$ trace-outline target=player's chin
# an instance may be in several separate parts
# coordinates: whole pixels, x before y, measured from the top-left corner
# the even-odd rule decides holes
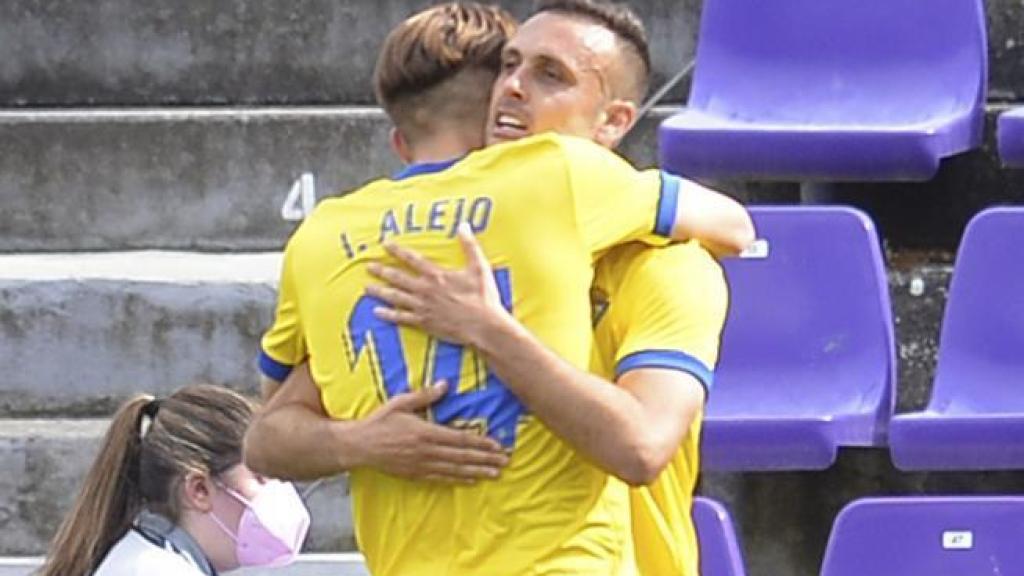
[[[498,127],[493,129],[492,129],[488,135],[488,144],[495,144],[505,142],[509,142],[525,138],[531,135],[530,131],[521,129],[516,129],[505,127]]]

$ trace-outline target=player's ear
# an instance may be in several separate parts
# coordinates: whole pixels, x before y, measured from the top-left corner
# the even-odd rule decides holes
[[[389,134],[389,140],[393,151],[405,165],[412,163],[413,158],[410,146],[402,134],[396,127],[392,127]]]
[[[595,139],[598,143],[608,148],[615,148],[632,128],[637,119],[637,108],[635,103],[625,100],[614,100],[606,106],[602,116],[602,121],[598,127]]]

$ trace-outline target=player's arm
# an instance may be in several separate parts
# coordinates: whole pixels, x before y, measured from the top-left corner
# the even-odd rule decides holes
[[[394,268],[375,266],[370,269],[390,286],[371,286],[367,291],[395,306],[376,311],[382,319],[423,328],[437,337],[474,346],[483,354],[488,364],[536,417],[555,433],[602,468],[632,484],[645,484],[652,480],[671,457],[703,402],[704,390],[692,373],[680,371],[676,365],[659,366],[647,364],[624,370],[619,386],[572,366],[553,353],[510,315],[501,305],[487,260],[469,232],[462,228],[459,236],[467,255],[467,268],[456,271],[444,270],[416,254],[397,246],[389,246],[389,252],[417,272],[415,276]]]
[[[260,385],[262,401],[266,402],[274,395],[296,365],[303,361],[307,354],[299,307],[298,294],[294,278],[295,274],[292,264],[292,242],[288,243],[284,255],[278,289],[278,294],[273,324],[261,339],[257,361],[260,374]]]
[[[736,256],[755,241],[755,228],[747,210],[738,202],[727,195],[689,180],[681,179],[679,185],[681,189],[678,196],[675,230],[673,234],[676,238],[695,239],[717,257]]]
[[[325,411],[317,388],[311,378],[307,364],[303,364],[297,369],[291,371],[286,380],[275,393],[265,400],[264,406],[254,417],[246,434],[244,444],[244,461],[254,472],[274,477],[301,480],[330,476],[350,469],[361,464],[358,452],[360,446],[354,444],[344,425],[333,426]]]
[[[275,379],[262,375],[260,377],[260,385],[261,401],[266,402],[272,398],[280,388],[283,383]]]
[[[508,316],[501,320],[482,329],[478,345],[488,364],[520,399],[529,410],[555,434],[601,468],[632,485],[644,485],[653,481],[675,453],[704,401],[704,390],[699,381],[690,374],[670,368],[646,368],[631,370],[619,377],[616,384],[574,367],[549,350],[520,324]]]
[[[359,420],[332,420],[325,411],[318,388],[312,379],[308,365],[303,363],[291,373],[280,389],[255,417],[245,436],[244,449],[245,463],[255,472],[274,477],[297,480],[308,480],[335,475],[359,467],[366,467],[409,479],[464,483],[497,476],[509,460],[496,442],[468,431],[458,430],[427,422],[420,413],[443,396],[445,389],[443,384],[392,398],[367,418]]]
[[[735,255],[755,240],[754,224],[743,206],[728,196],[686,179],[658,170],[638,171],[618,155],[591,142],[569,137],[561,137],[556,140],[561,147],[569,190],[573,197],[575,218],[582,241],[595,253],[600,253],[612,246],[634,240],[656,244],[670,240],[683,241],[695,239],[719,255]]]

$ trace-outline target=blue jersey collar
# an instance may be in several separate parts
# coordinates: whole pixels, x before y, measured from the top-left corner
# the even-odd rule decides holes
[[[449,160],[429,163],[419,163],[407,165],[406,167],[393,175],[392,180],[402,180],[411,177],[426,174],[430,174],[444,171],[456,163],[464,157],[460,156]]]

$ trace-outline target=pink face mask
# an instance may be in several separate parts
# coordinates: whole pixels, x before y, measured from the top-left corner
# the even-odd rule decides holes
[[[260,489],[254,498],[250,501],[228,487],[221,485],[226,492],[246,507],[235,533],[229,530],[214,513],[210,513],[216,524],[235,541],[237,558],[241,566],[255,566],[276,567],[290,564],[298,554],[305,539],[310,523],[309,512],[292,484],[269,479]]]

